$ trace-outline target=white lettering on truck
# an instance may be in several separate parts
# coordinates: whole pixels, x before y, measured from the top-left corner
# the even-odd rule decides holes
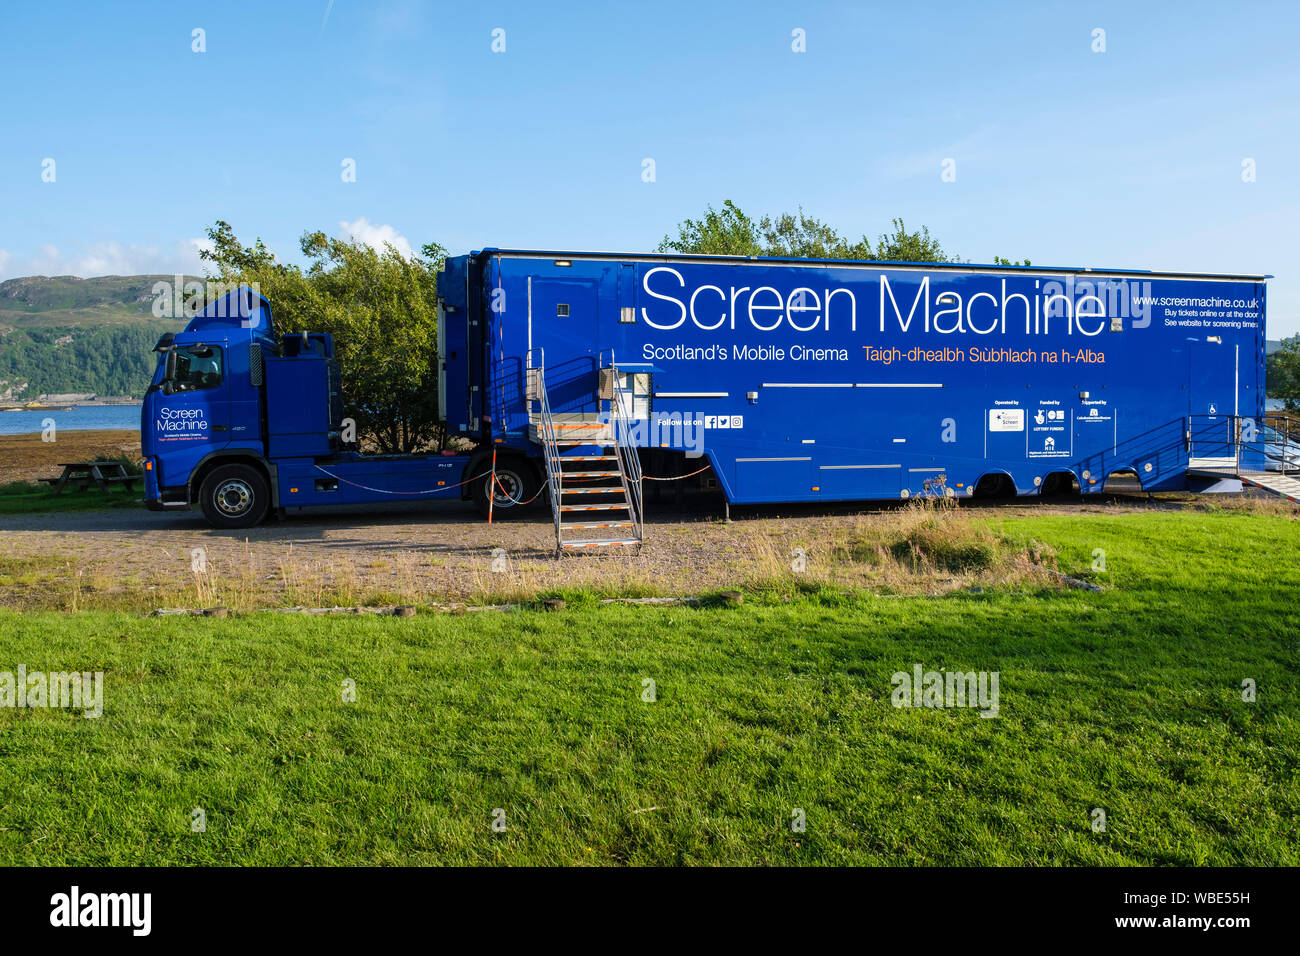
[[[904,335],[914,331],[944,335],[972,333],[978,335],[1006,334],[1008,327],[1018,329],[1022,316],[1025,335],[1047,335],[1062,328],[1059,321],[1053,326],[1052,319],[1064,319],[1064,333],[1097,336],[1108,326],[1110,316],[1144,318],[1129,305],[1144,300],[1130,293],[1123,283],[1110,283],[1104,291],[1094,281],[1067,276],[1063,279],[1034,280],[1033,293],[1009,291],[1006,277],[1000,280],[1000,297],[988,291],[977,291],[964,300],[961,293],[949,289],[932,294],[931,277],[923,274],[913,292],[895,291],[900,277],[878,276],[880,333],[895,324]],[[850,332],[857,331],[857,302],[855,290],[845,287],[817,290],[800,286],[785,293],[775,287],[701,285],[689,290],[684,274],[670,266],[658,266],[645,271],[641,287],[649,298],[673,305],[671,311],[652,305],[641,306],[641,319],[652,328],[663,331],[679,330],[689,320],[699,331],[736,330],[738,315],[756,331],[775,332],[784,324],[799,333],[831,330],[833,311],[838,322],[847,321]],[[990,307],[981,305],[977,316],[975,306],[979,299],[987,299]],[[1133,328],[1145,328],[1149,320],[1133,322]],[[1110,309],[1100,293],[1105,292],[1115,307]]]

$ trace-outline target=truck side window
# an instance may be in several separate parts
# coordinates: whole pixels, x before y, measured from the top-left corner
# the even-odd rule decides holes
[[[175,358],[175,369],[171,380],[174,391],[189,391],[213,388],[219,386],[222,380],[222,353],[220,348],[208,346],[177,347]]]

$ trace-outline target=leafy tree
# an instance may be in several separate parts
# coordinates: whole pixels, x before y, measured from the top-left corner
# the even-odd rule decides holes
[[[758,225],[729,199],[724,201],[722,210],[716,212],[710,204],[701,220],[688,219],[679,224],[677,238],[665,237],[658,247],[659,252],[674,252],[684,254],[729,255],[757,256],[766,254]]]
[[[258,239],[252,247],[242,247],[229,225],[220,221],[207,231],[214,248],[203,255],[216,272],[209,278],[254,284],[271,303],[278,334],[325,332],[332,334],[342,370],[344,414],[356,420],[359,438],[383,453],[408,453],[447,442],[437,416],[436,275],[447,253],[433,242],[422,247],[422,256],[406,257],[389,244],[382,252],[359,242],[334,239],[319,231],[304,233],[299,244],[310,263],[305,271],[295,265],[279,263]]]
[[[1022,261],[1017,261],[1009,260],[1003,257],[997,256],[993,256],[993,264],[1004,266],[1011,266],[1015,267],[1019,266],[1028,267],[1033,264],[1027,258]]]
[[[1280,348],[1266,359],[1266,393],[1269,398],[1282,398],[1286,411],[1300,411],[1300,334],[1283,340]]]
[[[259,236],[251,247],[243,247],[238,240],[230,224],[222,219],[205,231],[214,247],[210,250],[199,250],[200,259],[213,263],[222,279],[237,280],[244,275],[276,267],[274,254],[266,247]]]
[[[302,237],[302,252],[313,260],[306,274],[319,312],[315,319],[318,329],[333,333],[340,361],[345,369],[343,397],[357,421],[359,432],[371,436],[383,451],[411,452],[441,439],[437,403],[436,269],[446,254],[438,247],[425,246],[438,257],[431,263],[414,256],[409,260],[390,245],[381,252],[361,243],[341,241],[316,231]]]
[[[939,242],[930,235],[927,228],[922,226],[919,232],[908,232],[901,217],[891,220],[893,227],[893,233],[882,234],[875,247],[875,259],[882,261],[919,262],[931,262],[938,263],[959,261],[943,252]]]
[[[809,258],[860,260],[872,258],[870,243],[864,236],[852,244],[837,234],[833,228],[806,214],[800,206],[796,214],[785,213],[773,219],[765,215],[758,225],[765,247],[764,255]]]
[[[688,219],[678,225],[676,237],[666,236],[656,251],[695,254],[821,258],[856,260],[933,262],[953,261],[924,227],[918,232],[907,232],[902,219],[893,219],[893,233],[882,234],[874,249],[865,236],[855,241],[844,238],[832,227],[805,213],[801,207],[795,212],[754,220],[730,200],[725,200],[720,211],[709,205],[700,220]]]

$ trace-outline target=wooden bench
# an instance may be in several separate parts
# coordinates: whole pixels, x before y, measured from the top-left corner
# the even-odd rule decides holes
[[[129,494],[135,491],[134,485],[141,477],[128,474],[123,463],[114,461],[59,463],[64,472],[57,478],[43,478],[38,480],[51,486],[54,494],[60,494],[70,483],[78,490],[84,490],[93,484],[101,490],[108,491],[114,484],[124,484]]]

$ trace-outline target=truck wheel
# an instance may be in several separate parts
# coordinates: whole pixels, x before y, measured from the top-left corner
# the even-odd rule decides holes
[[[210,524],[218,528],[246,528],[259,524],[267,515],[270,504],[270,494],[266,480],[258,470],[248,465],[234,464],[216,468],[203,480],[199,495],[201,507]]]
[[[493,517],[522,512],[536,501],[529,501],[537,494],[538,484],[534,469],[527,463],[515,458],[499,459],[496,468],[496,479],[497,485],[492,506]],[[493,476],[488,474],[474,482],[472,489],[475,506],[485,518],[489,512],[488,496]],[[490,459],[484,466],[485,470],[491,469]]]

